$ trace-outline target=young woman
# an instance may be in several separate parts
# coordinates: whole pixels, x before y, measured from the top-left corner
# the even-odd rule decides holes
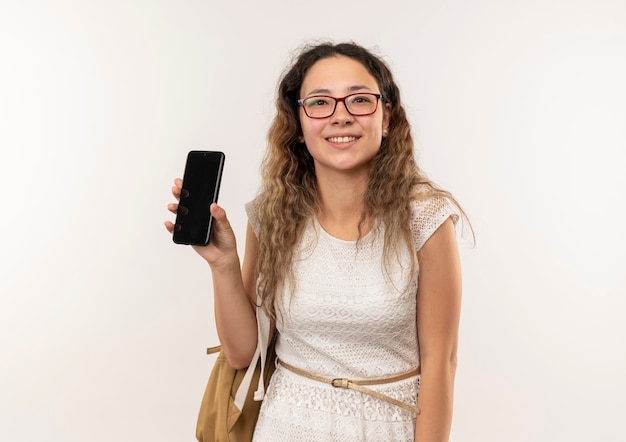
[[[381,59],[357,44],[322,44],[306,47],[279,81],[277,113],[268,135],[268,147],[262,168],[262,186],[256,198],[246,206],[249,219],[243,265],[239,261],[234,234],[223,209],[215,204],[210,209],[216,221],[211,244],[194,249],[209,263],[213,276],[216,325],[223,350],[232,367],[239,368],[249,365],[257,344],[257,327],[254,307],[258,291],[272,320],[276,341],[277,367],[270,382],[255,431],[256,441],[448,441],[451,426],[458,327],[461,301],[461,275],[455,230],[460,209],[450,194],[437,188],[421,173],[415,161],[410,127],[392,74]],[[173,194],[180,197],[181,181],[176,179]],[[169,204],[169,210],[175,213],[178,204]],[[170,232],[174,226],[170,221],[165,224]]]

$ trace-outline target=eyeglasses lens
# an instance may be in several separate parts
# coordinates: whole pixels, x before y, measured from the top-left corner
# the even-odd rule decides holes
[[[376,111],[378,103],[378,95],[367,93],[361,93],[359,94],[352,94],[342,98],[336,98],[328,96],[313,96],[303,100],[302,104],[307,115],[313,118],[325,118],[331,116],[336,109],[338,102],[344,102],[349,113],[355,116],[359,116],[370,115]]]

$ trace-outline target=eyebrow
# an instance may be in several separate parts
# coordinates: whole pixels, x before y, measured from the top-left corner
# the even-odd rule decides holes
[[[319,89],[315,89],[311,91],[307,94],[304,96],[319,95],[328,95],[332,92],[328,89],[320,88]],[[350,86],[347,90],[348,93],[364,90],[372,91],[371,90],[368,86],[362,85],[352,85],[354,86]]]

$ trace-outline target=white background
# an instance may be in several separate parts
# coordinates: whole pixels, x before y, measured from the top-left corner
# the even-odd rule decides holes
[[[299,44],[314,38],[354,40],[384,56],[396,75],[414,130],[420,164],[435,181],[453,192],[467,209],[477,233],[475,249],[463,239],[464,296],[453,434],[454,441],[624,441],[623,413],[626,409],[625,348],[626,242],[624,211],[626,132],[626,5],[623,0],[429,1],[225,1],[159,0],[63,1],[3,0],[0,6],[0,174],[3,184],[0,255],[0,441],[193,441],[197,409],[213,359],[204,354],[205,347],[216,344],[209,268],[188,247],[174,245],[163,227],[172,179],[181,174],[188,149],[224,150],[227,159],[220,201],[234,223],[242,249],[246,221],[243,204],[254,196],[278,76]]]

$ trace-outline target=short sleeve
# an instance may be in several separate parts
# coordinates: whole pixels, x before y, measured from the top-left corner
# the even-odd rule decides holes
[[[456,225],[459,217],[446,197],[438,196],[434,196],[426,199],[413,201],[411,207],[413,213],[412,218],[411,227],[416,251],[419,251],[436,230],[450,217]]]
[[[254,200],[247,202],[244,207],[249,221],[252,228],[256,236],[258,237],[259,223],[257,211],[257,201],[255,198]]]

